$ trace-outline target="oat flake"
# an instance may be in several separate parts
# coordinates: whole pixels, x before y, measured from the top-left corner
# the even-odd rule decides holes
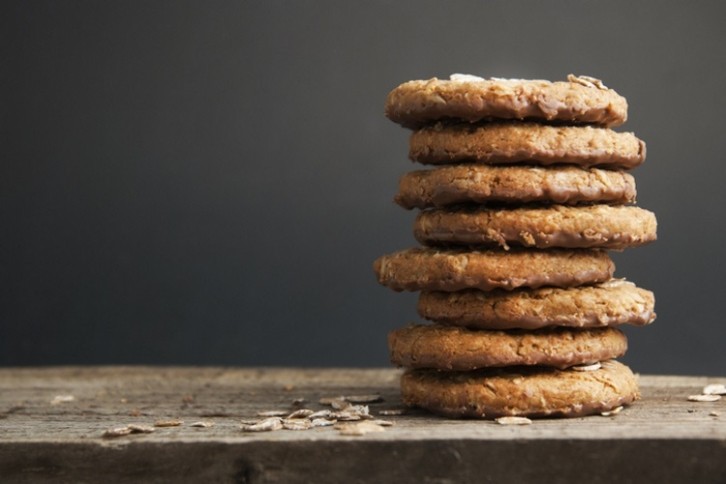
[[[105,431],[102,435],[102,437],[107,438],[113,438],[128,435],[132,433],[131,429],[127,426],[122,427],[118,427],[109,429]]]
[[[74,401],[75,401],[75,396],[69,394],[67,395],[57,395],[53,397],[54,398],[50,400],[50,405],[58,405],[64,403],[68,403]]]
[[[286,419],[303,419],[308,418],[313,414],[314,414],[313,410],[307,409],[301,409],[294,411],[287,416]]]
[[[312,428],[312,421],[302,418],[298,418],[296,419],[283,419],[282,424],[283,428],[287,430],[307,430]]]
[[[600,362],[590,364],[586,365],[579,365],[571,367],[572,370],[577,371],[585,372],[588,371],[595,371],[601,368],[602,366]]]
[[[713,402],[717,401],[721,399],[721,395],[714,395],[702,394],[700,395],[692,395],[688,396],[687,400],[689,401],[700,402]]]
[[[182,420],[176,419],[171,419],[169,420],[159,420],[154,423],[154,427],[174,427],[182,425],[184,423]]]
[[[191,427],[206,428],[212,427],[215,425],[214,422],[210,421],[198,421],[190,424]]]
[[[273,431],[282,429],[283,427],[282,419],[278,417],[271,417],[262,420],[255,424],[250,425],[242,424],[240,428],[245,432],[256,432]]]
[[[500,417],[496,419],[496,423],[503,425],[528,425],[532,424],[532,420],[526,417],[514,416],[503,416],[505,417]]]
[[[618,414],[622,411],[624,407],[623,406],[619,406],[607,411],[602,411],[600,415],[604,417],[612,416]]]
[[[385,431],[384,427],[373,423],[369,421],[362,421],[364,422],[335,424],[335,428],[339,431],[341,435],[352,436],[361,436],[373,432],[381,432]]]
[[[289,414],[289,411],[285,410],[271,410],[267,411],[260,411],[256,413],[256,416],[261,417],[281,417],[285,416]]]
[[[709,384],[704,387],[702,391],[703,395],[726,395],[726,385],[722,384]]]

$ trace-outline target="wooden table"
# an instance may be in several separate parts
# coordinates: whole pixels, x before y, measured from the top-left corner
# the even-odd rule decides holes
[[[274,482],[411,482],[434,483],[471,482],[603,483],[652,482],[726,482],[726,398],[712,403],[688,402],[686,396],[699,393],[706,383],[726,383],[726,378],[641,376],[643,399],[617,416],[537,420],[529,426],[505,426],[489,421],[462,421],[441,419],[419,411],[385,418],[395,423],[385,431],[356,436],[343,436],[333,426],[300,431],[284,430],[260,433],[242,433],[239,420],[254,417],[258,411],[293,408],[292,400],[304,398],[308,408],[321,409],[319,398],[342,395],[380,393],[385,401],[369,405],[371,413],[400,408],[397,369],[262,369],[135,367],[0,369],[0,482],[220,482],[243,483]],[[181,426],[154,429],[154,433],[102,438],[105,430],[134,423],[152,425],[157,420],[183,419]],[[213,427],[192,427],[195,421],[213,421]]]

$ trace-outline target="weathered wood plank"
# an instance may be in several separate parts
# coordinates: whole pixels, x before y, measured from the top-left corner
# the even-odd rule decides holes
[[[95,367],[91,368],[0,369],[0,482],[84,482],[100,481],[133,482],[364,482],[506,482],[649,482],[726,482],[726,399],[711,403],[689,402],[685,399],[708,383],[726,382],[726,378],[641,376],[643,399],[617,416],[565,420],[545,419],[525,427],[503,426],[491,422],[446,420],[418,411],[386,418],[396,424],[383,432],[356,437],[342,436],[333,428],[248,434],[239,431],[239,419],[254,417],[257,411],[292,408],[293,399],[304,398],[308,408],[319,409],[318,398],[346,394],[382,394],[384,402],[369,405],[374,416],[381,409],[399,408],[398,370],[174,368]],[[180,427],[158,428],[154,433],[102,439],[105,429],[135,423],[151,425],[157,420],[176,418],[185,421]],[[196,428],[188,425],[197,420],[214,421],[214,427]]]

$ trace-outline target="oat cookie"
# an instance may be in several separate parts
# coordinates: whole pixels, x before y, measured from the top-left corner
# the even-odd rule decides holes
[[[419,242],[426,245],[448,245],[487,246],[498,245],[506,249],[511,245],[541,248],[557,247],[566,248],[597,248],[620,249],[640,246],[656,240],[657,226],[655,215],[650,211],[634,206],[612,206],[600,204],[578,207],[558,205],[546,207],[524,207],[508,209],[490,209],[484,208],[449,210],[436,209],[423,211],[418,215],[414,225],[414,235]]]
[[[629,132],[616,132],[609,129],[586,126],[553,126],[531,123],[511,123],[462,124],[446,126],[441,123],[412,132],[409,155],[412,160],[427,164],[472,162],[490,164],[504,164],[525,162],[533,165],[572,164],[585,167],[596,166],[625,169],[631,169],[641,164],[646,156],[645,143]]]
[[[611,278],[615,268],[613,262],[604,250],[517,250],[505,251],[499,250],[473,251],[452,249],[442,250],[431,248],[413,248],[380,257],[373,264],[379,283],[397,291],[435,290],[440,291],[455,291],[470,288],[488,291],[499,288],[510,290],[520,287],[538,288],[543,286],[570,287],[607,281]]]
[[[442,207],[456,204],[477,203],[529,203],[534,202],[564,204],[571,205],[596,202],[614,204],[633,203],[636,198],[636,185],[632,175],[619,171],[572,167],[493,166],[468,164],[437,167],[429,170],[420,170],[407,173],[401,177],[395,202],[407,209],[417,208]]]
[[[417,406],[448,417],[467,418],[496,418],[502,416],[521,416],[540,417],[553,416],[574,417],[599,413],[629,404],[639,398],[637,379],[628,367],[618,362],[611,360],[602,363],[602,367],[594,371],[561,370],[543,367],[525,368],[490,369],[467,372],[449,372],[427,369],[408,370],[401,378],[402,399],[408,406]]]
[[[656,317],[654,310],[654,294],[650,291],[637,287],[633,283],[619,279],[614,279],[601,284],[563,289],[559,288],[521,289],[513,291],[489,291],[469,290],[453,292],[425,291],[420,294],[418,302],[418,312],[422,317],[439,323],[481,329],[535,329],[551,326],[562,326],[586,328],[627,324],[639,326],[650,324]]]
[[[466,371],[489,367],[526,366],[536,365],[563,368],[616,358],[626,353],[628,340],[621,331],[615,328],[574,329],[557,327],[532,331],[512,330],[508,331],[494,330],[473,330],[457,327],[432,324],[434,325],[413,325],[390,332],[388,338],[391,362],[396,365],[411,368],[430,368],[443,370]]]
[[[495,119],[508,119],[554,121],[578,124],[593,124],[605,126],[618,126],[627,120],[627,100],[612,90],[607,88],[598,80],[585,76],[568,76],[568,81],[554,82],[542,80],[502,79],[484,79],[473,76],[452,75],[449,80],[432,79],[410,81],[402,84],[388,94],[384,111],[388,118],[404,127],[416,128],[444,119],[454,119],[470,122]]]

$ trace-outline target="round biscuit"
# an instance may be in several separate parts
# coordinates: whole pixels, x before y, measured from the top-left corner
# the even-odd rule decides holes
[[[421,211],[414,224],[414,237],[424,245],[500,246],[507,250],[510,245],[544,249],[553,247],[566,248],[602,248],[618,250],[642,245],[655,241],[657,237],[657,222],[653,212],[634,206],[615,206],[598,204],[585,206],[572,206],[556,205],[545,207],[525,207],[498,209],[481,208],[448,210],[436,209]]]
[[[631,132],[617,132],[604,128],[588,126],[555,126],[530,123],[491,123],[472,125],[460,124],[448,126],[438,123],[433,126],[425,127],[412,133],[409,144],[409,156],[412,160],[426,164],[474,163],[497,164],[525,163],[531,165],[573,164],[583,167],[594,166],[623,169],[631,169],[640,165],[646,158],[646,145]]]
[[[604,412],[633,402],[639,398],[637,378],[627,366],[612,360],[602,362],[601,368],[591,371],[561,370],[541,367],[523,368],[490,369],[465,372],[450,372],[428,369],[407,370],[401,377],[401,389],[403,402],[407,405],[421,407],[434,413],[453,418],[494,418],[505,416],[551,417],[576,417]]]
[[[487,291],[500,288],[510,290],[520,287],[538,288],[543,286],[570,287],[607,281],[612,277],[615,267],[607,252],[600,250],[563,250],[559,249],[541,250],[488,250],[484,251],[452,249],[413,248],[380,257],[373,264],[379,283],[397,291],[435,290],[440,291],[457,291],[469,288]]]
[[[574,329],[557,327],[531,331],[472,330],[459,327],[427,324],[423,325],[412,325],[392,331],[388,336],[391,363],[408,368],[430,368],[444,370],[467,371],[490,367],[529,366],[533,365],[564,368],[612,359],[622,356],[627,350],[627,338],[621,331],[615,328]]]
[[[454,76],[448,80],[433,79],[409,81],[400,85],[389,93],[385,106],[385,113],[388,118],[404,127],[417,128],[443,119],[454,119],[469,122],[496,119],[507,119],[532,120],[613,126],[623,124],[627,119],[627,100],[613,90],[607,88],[598,80],[585,76],[569,75],[567,81],[553,82],[542,80],[500,79],[486,79]]]
[[[530,203],[534,202],[572,205],[596,202],[614,204],[624,204],[636,202],[636,187],[634,177],[621,171],[605,170],[594,168],[587,169],[569,166],[538,167],[528,166],[497,166],[468,164],[444,166],[426,170],[418,170],[404,174],[400,180],[395,202],[406,209],[419,208],[444,207],[457,204],[512,203]]]
[[[589,328],[627,324],[638,326],[650,324],[657,317],[654,311],[655,299],[653,293],[625,280],[615,279],[600,284],[567,288],[557,288],[521,289],[513,291],[491,291],[467,290],[454,292],[422,291],[418,300],[418,312],[421,317],[439,323],[477,329],[526,329],[531,330],[551,326],[564,326],[578,328]]]

